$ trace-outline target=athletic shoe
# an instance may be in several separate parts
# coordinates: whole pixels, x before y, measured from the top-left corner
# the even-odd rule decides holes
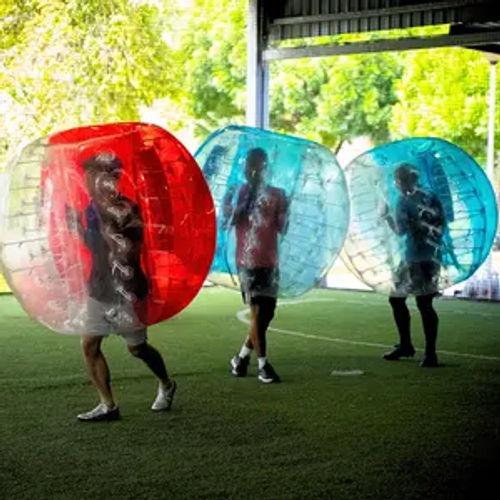
[[[103,403],[101,403],[91,411],[77,415],[77,419],[81,421],[87,422],[108,421],[112,421],[120,419],[120,413],[119,408],[116,404],[112,409]]]
[[[243,358],[236,354],[230,361],[231,368],[231,372],[234,376],[241,377],[246,376],[250,359],[249,355]]]
[[[151,408],[154,411],[166,411],[170,410],[173,400],[174,396],[177,386],[176,382],[172,380],[172,382],[169,388],[165,389],[159,386],[157,396]]]
[[[423,367],[437,367],[439,366],[438,359],[436,355],[437,354],[428,355],[424,354],[424,355],[420,362],[420,366]]]
[[[410,358],[414,356],[415,350],[413,346],[411,345],[408,347],[403,348],[399,345],[395,345],[395,349],[392,351],[383,355],[384,359],[389,361],[398,360],[402,357],[406,357]]]
[[[266,362],[263,368],[259,369],[258,374],[258,378],[261,382],[266,384],[273,383],[280,383],[280,378],[273,368],[270,363]]]

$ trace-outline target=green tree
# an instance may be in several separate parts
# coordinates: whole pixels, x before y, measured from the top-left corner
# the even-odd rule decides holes
[[[392,106],[396,103],[395,84],[401,75],[402,67],[399,56],[394,54],[366,54],[305,61],[287,61],[280,63],[276,73],[272,96],[272,125],[280,130],[298,133],[317,141],[338,151],[344,142],[366,134],[376,143],[388,140]]]
[[[246,91],[246,12],[247,0],[193,0],[181,17],[182,35],[180,40],[176,58],[179,78],[183,83],[182,101],[190,118],[195,121],[195,136],[205,137],[214,130],[231,122],[243,122],[245,113]]]
[[[488,113],[488,61],[482,53],[471,50],[456,48],[449,48],[410,52],[405,60],[405,71],[398,85],[398,92],[399,101],[394,108],[390,129],[395,138],[413,136],[436,136],[450,141],[463,148],[483,164],[485,160]],[[496,141],[500,140],[500,115],[497,119],[497,128]],[[500,88],[497,97],[500,98]]]
[[[153,3],[136,0],[41,0],[21,1],[10,0],[2,6],[0,45],[0,128],[4,134],[3,154],[7,147],[16,145],[20,140],[33,139],[55,130],[89,123],[138,119],[141,106],[150,105],[155,98],[175,93],[174,73],[169,46],[162,35],[167,31],[172,7],[161,9]]]
[[[311,123],[317,118],[318,104],[321,100],[321,90],[328,82],[329,70],[331,66],[331,59],[299,59],[272,63],[270,69],[270,94],[271,98],[270,111],[270,127],[284,133],[304,133],[308,136],[312,134]]]
[[[373,55],[275,62],[271,64],[270,113],[270,125],[273,130],[309,137],[337,150],[344,141],[360,135],[370,135],[376,142],[387,138],[391,107],[395,101],[394,82],[400,75],[401,69],[396,55],[372,54]],[[246,91],[246,0],[193,0],[189,10],[184,11],[183,31],[177,58],[184,85],[183,101],[188,114],[195,122],[195,134],[202,139],[210,132],[231,122],[242,123],[245,115]]]

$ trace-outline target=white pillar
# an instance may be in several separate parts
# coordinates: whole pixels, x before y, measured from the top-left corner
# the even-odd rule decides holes
[[[495,157],[495,118],[496,96],[496,64],[498,59],[493,57],[488,58],[490,65],[488,111],[488,124],[487,147],[487,158],[486,173],[495,191],[494,167]],[[489,284],[488,288],[490,297],[491,299],[492,284],[491,282],[493,269],[491,252],[486,261],[485,271]]]
[[[263,9],[262,0],[249,0],[248,4],[247,19],[247,97],[246,120],[247,125],[256,127],[265,128],[269,127],[269,70],[268,63],[262,62],[262,52],[265,45],[263,37],[263,18],[264,14]]]
[[[495,117],[496,95],[496,65],[497,61],[490,59],[489,97],[489,112],[488,127],[487,150],[487,167],[486,171],[490,181],[494,186],[494,166],[495,146],[494,142],[495,128]]]

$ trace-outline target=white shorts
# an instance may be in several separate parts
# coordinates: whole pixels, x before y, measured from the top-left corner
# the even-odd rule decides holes
[[[132,305],[130,306],[122,305],[118,306],[114,304],[102,302],[89,297],[87,304],[87,315],[86,330],[90,335],[107,336],[113,333],[117,334],[123,337],[129,346],[136,346],[144,343],[147,339],[147,327],[138,318]]]

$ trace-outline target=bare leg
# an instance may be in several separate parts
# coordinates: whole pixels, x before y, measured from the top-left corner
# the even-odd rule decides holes
[[[86,365],[90,380],[96,388],[100,397],[100,401],[110,408],[115,406],[110,384],[110,372],[105,358],[101,350],[102,336],[86,335],[82,335],[81,343],[84,360]]]
[[[169,377],[161,354],[153,347],[146,342],[143,343],[138,345],[128,345],[129,352],[134,356],[142,360],[159,380],[162,387],[167,389],[173,384]]]
[[[263,336],[259,329],[259,312],[260,306],[253,303],[250,307],[250,323],[249,334],[246,345],[249,347],[249,343],[252,345],[256,352],[258,357],[264,357],[266,352],[265,331]]]
[[[276,299],[269,297],[260,297],[259,303],[251,305],[250,332],[250,341],[255,348],[258,357],[266,357],[267,351],[267,339],[266,341],[267,330],[273,318],[276,305]]]

